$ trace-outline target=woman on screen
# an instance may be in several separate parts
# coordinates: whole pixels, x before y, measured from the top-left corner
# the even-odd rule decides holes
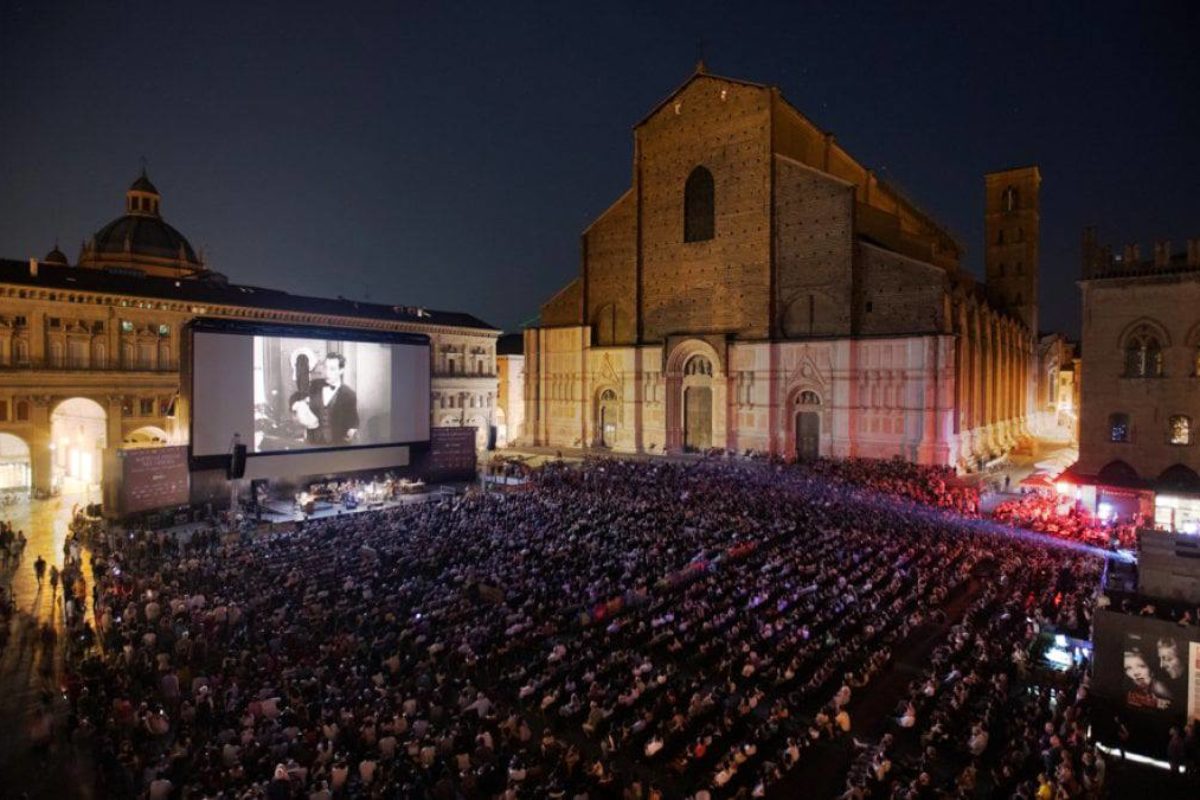
[[[1164,710],[1171,706],[1171,696],[1165,685],[1155,677],[1148,660],[1137,647],[1130,647],[1124,651],[1124,671],[1127,681],[1126,704],[1131,707]]]

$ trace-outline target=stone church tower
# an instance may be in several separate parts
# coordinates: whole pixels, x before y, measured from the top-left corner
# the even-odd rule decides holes
[[[1031,166],[990,173],[985,176],[986,189],[985,212],[985,253],[987,294],[991,302],[1021,320],[1029,332],[1036,336],[1038,332],[1038,292],[1039,190],[1041,178],[1037,166]]]

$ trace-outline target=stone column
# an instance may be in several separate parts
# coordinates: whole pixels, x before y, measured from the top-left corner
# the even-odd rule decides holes
[[[54,452],[51,448],[52,436],[50,417],[50,397],[46,395],[30,396],[30,430],[28,443],[30,452],[31,482],[34,492],[48,492],[52,489]]]

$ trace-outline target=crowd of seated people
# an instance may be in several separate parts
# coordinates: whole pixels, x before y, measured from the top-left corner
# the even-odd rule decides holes
[[[995,563],[996,580],[989,582],[944,642],[935,649],[923,674],[910,682],[894,713],[891,730],[876,743],[864,744],[848,780],[845,798],[918,798],[939,789],[952,797],[974,797],[986,788],[986,795],[1007,799],[1102,797],[1105,761],[1085,733],[1088,708],[1088,675],[1076,667],[1066,676],[1066,689],[1041,688],[1035,694],[1024,690],[1031,669],[1027,658],[1036,635],[1046,627],[1074,636],[1088,636],[1098,560],[1084,557],[1065,560],[1055,553],[1023,552],[1020,564]]]
[[[602,462],[572,468],[550,465],[519,489],[308,522],[295,532],[239,537],[203,530],[186,539],[149,532],[94,537],[93,564],[97,645],[75,658],[68,682],[73,726],[87,730],[105,797],[326,797],[617,798],[763,796],[804,762],[813,743],[850,734],[850,697],[870,690],[917,627],[940,618],[951,598],[979,595],[930,663],[933,693],[913,696],[910,731],[977,724],[994,739],[966,745],[972,756],[1000,768],[1005,743],[995,731],[1034,719],[1017,707],[1013,659],[1030,626],[1048,618],[1071,629],[1085,626],[1098,559],[961,527],[952,516],[919,513],[913,472],[890,462],[858,462],[843,473],[759,464]],[[964,778],[950,768],[923,770],[913,779],[953,791]],[[1037,776],[1031,760],[1004,759],[1015,786]],[[898,753],[884,786],[907,786],[912,769]],[[944,764],[966,757],[947,745]]]
[[[1029,493],[1000,503],[993,511],[993,519],[1010,525],[1107,549],[1115,541],[1119,547],[1133,549],[1137,547],[1136,533],[1138,520],[1134,519],[1104,521],[1085,509],[1058,496],[1039,493]]]
[[[954,469],[948,466],[922,465],[898,459],[881,460],[861,458],[825,459],[797,463],[795,468],[810,474],[908,499],[926,506],[948,509],[967,516],[977,515],[979,507],[979,492],[978,487],[957,483]]]

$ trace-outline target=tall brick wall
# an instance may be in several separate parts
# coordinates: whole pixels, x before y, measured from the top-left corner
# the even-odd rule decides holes
[[[634,344],[637,334],[636,319],[637,211],[635,194],[631,191],[625,194],[586,231],[583,238],[584,275],[586,282],[587,321],[592,327],[596,345]]]
[[[852,332],[853,224],[854,188],[844,183],[785,157],[776,157],[776,203],[775,256],[777,268],[777,304],[778,335],[787,338],[814,336],[848,335]]]
[[[770,236],[770,91],[702,76],[694,80],[637,128],[637,164],[642,240],[643,341],[659,341],[674,333],[732,332],[751,339],[768,336]],[[713,174],[715,191],[715,236],[711,241],[683,242],[683,206],[685,181],[693,169],[702,164]]]
[[[945,273],[939,268],[895,254],[883,249],[861,243],[854,247],[861,275],[861,288],[858,298],[858,332],[865,335],[899,335],[917,333],[937,333],[946,329],[945,302],[947,289]]]
[[[542,306],[541,313],[541,324],[545,326],[555,326],[578,325],[583,323],[582,292],[583,285],[580,278],[575,278]]]

